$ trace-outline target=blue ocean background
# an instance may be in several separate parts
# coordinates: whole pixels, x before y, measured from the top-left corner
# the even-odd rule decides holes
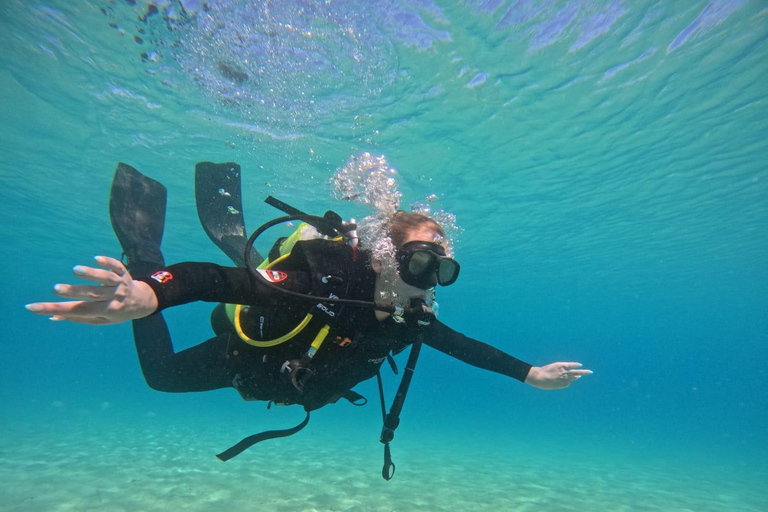
[[[7,510],[217,510],[610,510],[768,510],[768,434],[768,4],[760,0],[606,1],[493,0],[361,2],[38,1],[4,0],[0,5],[0,178],[0,262],[6,270],[1,301],[0,440],[1,508]],[[333,199],[330,178],[349,156],[363,151],[385,156],[396,172],[405,208],[414,202],[457,215],[455,253],[463,271],[456,285],[438,291],[441,321],[535,365],[576,360],[595,372],[564,391],[546,392],[463,364],[428,348],[423,351],[393,448],[398,474],[389,484],[380,480],[380,414],[374,381],[356,388],[371,400],[363,409],[340,403],[319,410],[301,435],[258,446],[224,465],[212,456],[248,434],[298,424],[302,410],[243,402],[234,390],[176,395],[157,393],[143,382],[128,325],[97,327],[50,321],[24,311],[25,303],[53,299],[52,284],[72,281],[71,268],[101,254],[120,257],[106,205],[116,163],[125,162],[168,186],[169,200],[163,247],[167,261],[229,261],[205,236],[195,212],[193,171],[199,160],[242,164],[245,218],[250,231],[278,214],[262,200],[271,194],[308,212],[336,211],[360,219],[372,211]],[[209,304],[192,304],[166,312],[176,347],[189,347],[210,337]],[[389,400],[399,381],[385,369]],[[214,484],[222,495],[200,490],[190,482]],[[86,483],[103,477],[112,490]]]

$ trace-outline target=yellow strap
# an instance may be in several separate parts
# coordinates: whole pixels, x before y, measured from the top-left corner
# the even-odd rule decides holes
[[[270,340],[260,341],[250,338],[242,329],[240,321],[240,315],[243,305],[237,305],[235,309],[234,324],[236,331],[240,338],[245,342],[256,347],[270,347],[278,345],[295,337],[310,322],[313,317],[312,313],[308,313],[300,323],[292,330],[281,337]]]
[[[279,262],[280,262],[286,259],[290,256],[290,252],[286,254],[282,255],[272,261],[267,261],[266,259],[256,268],[261,269],[269,269]]]

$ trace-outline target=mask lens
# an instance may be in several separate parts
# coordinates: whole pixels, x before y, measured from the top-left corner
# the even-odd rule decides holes
[[[434,261],[434,256],[428,252],[424,251],[418,251],[413,253],[410,259],[408,267],[409,272],[415,276],[418,276],[427,271]]]
[[[460,268],[458,263],[451,259],[446,258],[441,260],[438,270],[438,282],[443,286],[447,286],[454,283],[458,277]]]

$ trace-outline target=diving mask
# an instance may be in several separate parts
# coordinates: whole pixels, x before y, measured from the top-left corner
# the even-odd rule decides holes
[[[420,241],[413,241],[405,244],[398,250],[396,256],[399,268],[399,275],[406,284],[425,290],[434,287],[438,284],[446,286],[454,283],[458,277],[461,266],[451,258],[447,257],[443,246],[436,243]]]

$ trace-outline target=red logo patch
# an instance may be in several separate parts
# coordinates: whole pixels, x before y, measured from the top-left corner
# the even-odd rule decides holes
[[[277,283],[285,280],[289,276],[285,272],[273,270],[262,270],[264,269],[258,271],[266,280],[273,283]]]
[[[170,272],[166,271],[159,271],[151,275],[151,278],[162,284],[173,279],[173,275]]]

